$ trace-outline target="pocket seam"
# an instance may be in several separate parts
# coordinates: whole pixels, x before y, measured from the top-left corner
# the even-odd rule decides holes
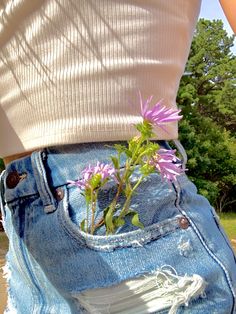
[[[91,249],[101,251],[111,251],[115,249],[120,249],[128,247],[142,247],[142,246],[176,231],[180,228],[179,223],[179,219],[184,216],[180,215],[177,215],[172,218],[167,219],[159,223],[154,224],[146,227],[144,229],[140,229],[124,233],[108,236],[93,235],[87,234],[80,230],[78,226],[72,222],[68,214],[68,193],[65,188],[65,193],[64,198],[59,204],[57,209],[58,217],[59,222],[65,232],[71,237],[78,243]]]

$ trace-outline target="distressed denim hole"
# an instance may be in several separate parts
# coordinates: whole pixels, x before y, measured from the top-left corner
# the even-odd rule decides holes
[[[158,311],[167,310],[169,314],[176,314],[180,306],[192,306],[188,304],[192,299],[196,299],[200,297],[206,297],[204,295],[206,284],[205,280],[200,276],[196,274],[190,275],[190,276],[186,274],[182,276],[178,275],[172,267],[168,266],[163,266],[155,272],[150,274],[122,282],[116,286],[85,291],[78,295],[74,295],[74,297],[89,313],[104,314],[124,314],[128,312],[130,314],[153,313]]]

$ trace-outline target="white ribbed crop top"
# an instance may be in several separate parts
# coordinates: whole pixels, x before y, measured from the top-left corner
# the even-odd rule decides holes
[[[140,90],[144,98],[153,94],[156,100],[163,99],[166,106],[176,108],[175,100],[180,79],[183,73],[199,12],[201,0],[18,0],[8,0],[0,5],[0,156],[4,157],[50,145],[100,141],[126,140],[136,134],[133,124],[140,120],[140,108],[138,98],[138,90]],[[177,123],[173,123],[168,126],[168,132],[159,129],[158,139],[177,139]]]

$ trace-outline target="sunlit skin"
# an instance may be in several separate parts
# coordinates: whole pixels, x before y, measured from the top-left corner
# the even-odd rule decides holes
[[[219,0],[226,17],[234,33],[235,35],[236,33],[236,0]]]

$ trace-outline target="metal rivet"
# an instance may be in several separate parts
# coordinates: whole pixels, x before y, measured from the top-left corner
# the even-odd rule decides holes
[[[186,217],[182,217],[180,218],[179,219],[179,225],[181,229],[187,229],[189,226],[190,225],[188,219]]]
[[[17,171],[13,171],[9,173],[6,179],[6,184],[9,189],[11,189],[15,188],[20,181],[21,180],[20,176]]]
[[[55,197],[57,201],[61,201],[63,199],[64,195],[64,190],[61,188],[57,188],[55,191]]]

